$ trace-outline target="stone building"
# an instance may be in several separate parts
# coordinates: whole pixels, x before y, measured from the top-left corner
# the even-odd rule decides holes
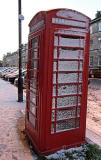
[[[3,66],[6,67],[18,67],[18,52],[17,51],[12,53],[6,53],[8,54],[4,55],[3,60]]]
[[[6,53],[8,54],[4,55],[3,60],[3,66],[6,67],[18,67],[19,60],[18,51],[17,49],[17,51],[12,53]],[[25,68],[26,68],[27,64],[27,58],[28,50],[28,46],[29,45],[26,44],[22,45],[22,67]]]
[[[90,29],[90,55],[89,66],[90,70],[98,69],[98,71],[101,67],[101,11],[97,11],[95,19],[94,18],[91,22]]]

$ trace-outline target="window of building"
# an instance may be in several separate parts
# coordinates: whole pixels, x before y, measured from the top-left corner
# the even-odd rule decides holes
[[[101,22],[99,23],[98,24],[98,31],[101,31]]]
[[[93,28],[94,27],[90,26],[90,34],[94,33],[93,32]]]
[[[98,49],[101,49],[101,37],[99,38],[98,39]]]
[[[98,65],[101,66],[101,56],[99,56],[98,59]]]
[[[93,56],[90,56],[90,60],[89,63],[90,67],[93,67]]]
[[[90,40],[90,50],[94,49],[93,48],[93,40]]]

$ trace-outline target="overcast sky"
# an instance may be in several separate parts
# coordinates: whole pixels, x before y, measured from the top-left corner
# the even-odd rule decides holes
[[[22,0],[22,14],[23,14],[25,19],[24,20],[22,23],[22,31],[23,29],[22,36],[22,43],[27,43],[29,28],[28,29],[28,24],[31,19],[38,11],[51,9],[58,8],[66,8],[76,10],[83,13],[84,14],[93,19],[95,16],[97,10],[101,10],[101,0]],[[2,59],[3,55],[7,53],[8,52],[13,52],[17,50],[18,48],[18,0],[2,0],[0,3],[0,59]]]

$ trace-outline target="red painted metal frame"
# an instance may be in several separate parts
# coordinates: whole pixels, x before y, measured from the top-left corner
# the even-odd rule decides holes
[[[85,142],[85,136],[86,120],[87,100],[88,78],[89,56],[89,36],[90,38],[89,29],[89,25],[90,19],[84,15],[78,12],[70,10],[65,10],[67,11],[71,11],[71,12],[79,14],[87,18],[88,22],[84,22],[87,24],[85,28],[82,28],[86,30],[85,36],[78,35],[75,37],[84,38],[85,42],[85,44],[84,48],[76,47],[73,48],[79,49],[79,53],[80,55],[80,50],[81,48],[84,52],[84,56],[83,60],[81,59],[65,59],[66,60],[73,61],[78,61],[78,71],[58,71],[59,60],[63,61],[65,60],[64,59],[59,59],[59,48],[60,46],[57,47],[57,58],[55,59],[53,58],[54,48],[54,35],[57,35],[59,40],[60,33],[54,33],[59,29],[65,29],[65,30],[69,28],[70,30],[73,28],[81,29],[80,27],[76,26],[63,25],[57,24],[53,24],[52,22],[52,18],[60,18],[55,14],[59,11],[64,10],[66,9],[57,9],[59,10],[55,10],[44,12],[39,12],[31,21],[29,25],[30,29],[30,32],[28,42],[28,60],[27,71],[28,69],[27,76],[27,90],[26,107],[25,130],[27,135],[28,135],[32,142],[34,148],[37,152],[39,154],[48,154],[56,151],[63,148],[64,149],[76,146],[81,144]],[[83,95],[79,94],[78,87],[77,88],[77,93],[72,95],[66,95],[69,96],[77,96],[77,105],[72,107],[68,107],[62,108],[63,109],[71,109],[76,108],[76,115],[75,119],[76,123],[75,126],[77,127],[77,121],[79,117],[77,117],[78,100],[78,96],[80,95],[82,96],[81,100],[80,117],[80,127],[75,129],[68,130],[61,132],[56,132],[56,125],[57,119],[56,121],[57,109],[57,97],[65,97],[63,96],[58,96],[58,73],[61,72],[59,73],[68,72],[78,73],[78,82],[76,83],[61,83],[61,85],[68,84],[78,84],[76,85],[82,84],[82,94]],[[39,51],[40,53],[38,61],[39,61],[38,86],[38,92],[39,100],[37,108],[38,108],[37,115],[38,124],[38,128],[37,130],[33,127],[29,121],[29,117],[30,97],[30,82],[31,76],[30,78],[31,54],[31,42],[34,37],[40,37],[39,44]],[[54,133],[51,133],[51,127],[52,119],[51,121],[52,111],[53,110],[55,111],[55,124]],[[55,109],[53,109],[52,108],[52,97],[56,97]],[[54,61],[57,61],[57,71],[53,71],[53,65]],[[35,28],[32,27],[41,21],[43,23],[41,27],[38,26]],[[53,84],[53,73],[56,73],[56,84]],[[56,96],[52,95],[53,90],[53,86],[56,86]],[[84,62],[83,63],[83,71],[80,71],[80,61]],[[80,83],[79,80],[79,73],[82,73],[82,83]],[[67,19],[64,17],[62,17],[62,19]],[[76,18],[75,21],[79,21]],[[79,22],[83,22],[85,21],[83,20]],[[76,35],[72,35],[70,36],[74,36]],[[59,41],[58,39],[58,43],[59,45]],[[65,46],[62,48],[66,48]],[[36,29],[33,31],[31,30]],[[59,110],[61,110],[61,109],[60,107]]]

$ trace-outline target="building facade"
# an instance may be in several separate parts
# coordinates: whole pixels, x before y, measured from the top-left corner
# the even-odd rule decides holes
[[[8,54],[4,55],[3,60],[3,66],[6,67],[17,67],[17,62],[18,64],[17,59],[18,53],[16,52],[12,52],[14,53],[6,53]]]
[[[18,67],[18,51],[11,53],[6,53],[8,54],[4,55],[3,60],[3,66],[6,67]]]
[[[96,16],[96,18],[91,21],[90,30],[90,53],[89,66],[90,70],[100,70],[101,68],[101,11],[97,11]]]
[[[6,53],[8,54],[4,55],[3,60],[3,66],[6,67],[18,67],[19,63],[19,59],[18,50],[17,51],[12,53]],[[27,58],[28,50],[28,46],[29,45],[25,44],[23,45],[22,46],[22,55],[21,53],[22,57],[22,67],[25,68],[26,68],[27,64]]]

